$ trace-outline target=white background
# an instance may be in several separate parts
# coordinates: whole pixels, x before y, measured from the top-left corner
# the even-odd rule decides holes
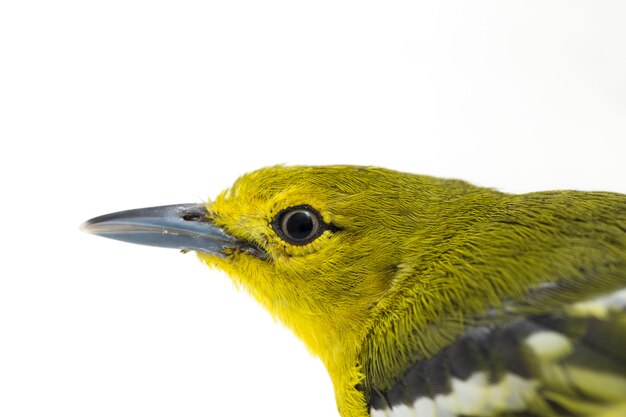
[[[90,217],[121,209],[182,202],[199,202],[217,194],[243,172],[271,164],[369,164],[418,173],[458,178],[512,192],[558,188],[599,189],[626,192],[626,3],[622,1],[432,1],[428,2],[260,1],[21,1],[4,1],[0,7],[0,171],[2,181],[0,287],[0,416],[336,416],[332,387],[321,364],[247,296],[236,291],[223,273],[206,269],[192,255],[119,243],[80,233],[77,226]]]

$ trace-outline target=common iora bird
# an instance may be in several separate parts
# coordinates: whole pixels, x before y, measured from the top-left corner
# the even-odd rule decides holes
[[[83,224],[83,231],[128,242],[195,251],[203,262],[221,269],[298,336],[325,365],[334,385],[339,413],[344,417],[567,416],[626,417],[626,195],[606,192],[551,191],[512,195],[458,181],[404,173],[379,168],[350,166],[274,166],[245,174],[214,200],[203,204],[184,204],[124,211],[95,218]]]

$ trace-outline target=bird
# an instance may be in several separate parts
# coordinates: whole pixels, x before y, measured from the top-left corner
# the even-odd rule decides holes
[[[297,336],[325,366],[333,384],[338,412],[343,417],[487,417],[492,416],[545,417],[626,416],[626,195],[617,193],[564,190],[511,194],[453,179],[446,179],[367,166],[300,166],[276,165],[244,174],[214,199],[201,203],[179,204],[123,211],[94,218],[81,225],[85,232],[132,243],[195,251],[202,262],[222,270]]]

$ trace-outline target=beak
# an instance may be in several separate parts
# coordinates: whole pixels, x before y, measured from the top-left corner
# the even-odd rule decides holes
[[[241,248],[241,244],[234,238],[212,223],[203,204],[180,204],[123,211],[96,217],[82,224],[80,228],[82,231],[104,237],[137,244],[197,251],[223,257],[235,250]]]

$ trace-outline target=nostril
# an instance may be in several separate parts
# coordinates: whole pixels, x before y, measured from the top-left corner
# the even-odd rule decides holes
[[[200,221],[206,218],[204,217],[206,216],[202,216],[198,213],[194,213],[192,214],[186,214],[182,216],[182,219],[186,221]]]
[[[206,208],[203,204],[198,204],[193,206],[185,208],[183,212],[179,214],[181,219],[185,221],[204,223],[209,222],[208,215]]]

